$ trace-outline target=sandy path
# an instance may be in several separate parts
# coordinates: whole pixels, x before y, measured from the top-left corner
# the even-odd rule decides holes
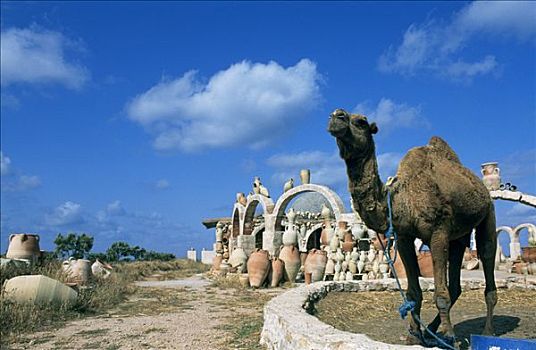
[[[69,322],[59,329],[31,334],[18,344],[13,344],[11,349],[168,349],[227,349],[226,341],[232,335],[225,331],[225,326],[229,319],[232,309],[233,317],[245,317],[258,314],[259,310],[234,304],[232,298],[238,291],[231,289],[220,289],[210,286],[211,282],[198,275],[180,280],[135,283],[142,288],[117,309],[107,314]]]

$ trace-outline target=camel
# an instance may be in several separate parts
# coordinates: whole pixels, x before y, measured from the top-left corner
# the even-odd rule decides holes
[[[417,303],[409,319],[410,327],[409,343],[419,343],[423,339],[420,327],[416,317],[420,317],[422,294],[418,279],[419,269],[414,244],[415,239],[419,238],[431,248],[435,286],[434,300],[439,313],[427,328],[433,332],[437,331],[451,340],[455,340],[449,312],[461,293],[460,272],[465,248],[469,246],[471,232],[475,227],[477,250],[483,266],[486,286],[484,291],[487,310],[484,334],[490,335],[494,333],[492,318],[497,299],[494,271],[495,257],[497,244],[494,206],[489,193],[481,180],[462,164],[456,154],[445,141],[438,137],[432,137],[427,145],[411,149],[400,162],[396,176],[390,180],[388,186],[384,185],[379,176],[373,137],[378,131],[377,124],[368,122],[366,116],[350,114],[340,108],[331,113],[328,129],[329,133],[336,138],[341,157],[346,164],[349,183],[349,189],[354,207],[367,226],[379,233],[388,230],[387,192],[391,192],[392,224],[399,237],[396,244],[407,274],[407,299]]]

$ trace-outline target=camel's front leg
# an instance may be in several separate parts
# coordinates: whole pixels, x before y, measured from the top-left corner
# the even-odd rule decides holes
[[[403,237],[399,237],[397,244],[398,251],[402,260],[406,272],[408,284],[407,295],[407,299],[416,303],[413,314],[419,317],[422,303],[422,291],[419,284],[419,268],[413,239]],[[409,318],[410,322],[410,330],[412,334],[408,339],[408,343],[413,344],[420,344],[422,337],[420,326],[413,316]]]
[[[445,336],[454,338],[455,335],[453,329],[450,319],[451,298],[447,286],[447,264],[449,253],[449,242],[447,230],[433,232],[430,247],[432,256],[435,288],[434,299],[439,312],[441,322],[439,332],[444,334]]]

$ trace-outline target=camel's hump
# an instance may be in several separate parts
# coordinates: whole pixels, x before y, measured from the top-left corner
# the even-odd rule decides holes
[[[440,155],[452,161],[458,163],[462,164],[461,163],[457,155],[454,151],[448,144],[448,143],[441,138],[437,136],[432,136],[428,144],[432,150],[439,155]]]

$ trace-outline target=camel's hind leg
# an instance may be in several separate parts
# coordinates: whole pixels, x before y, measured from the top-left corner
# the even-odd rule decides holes
[[[460,276],[460,272],[463,260],[463,255],[468,244],[468,239],[465,239],[467,242],[460,240],[451,241],[449,245],[448,270],[448,289],[451,301],[450,309],[451,309],[461,294]],[[433,321],[428,325],[428,329],[435,333],[440,325],[441,320],[439,314],[437,314]]]
[[[497,247],[497,241],[495,217],[495,213],[493,203],[486,217],[476,228],[476,234],[475,236],[478,255],[482,263],[486,284],[485,293],[485,297],[487,309],[487,316],[483,334],[488,335],[492,335],[494,332],[493,321],[493,309],[497,302],[497,298],[494,271],[495,267],[495,259]]]

